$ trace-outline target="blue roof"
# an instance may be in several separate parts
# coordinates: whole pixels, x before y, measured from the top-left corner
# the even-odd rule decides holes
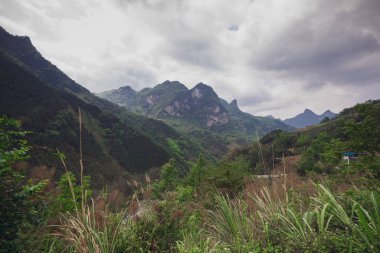
[[[344,152],[343,155],[345,156],[352,157],[360,155],[360,153],[354,152]]]

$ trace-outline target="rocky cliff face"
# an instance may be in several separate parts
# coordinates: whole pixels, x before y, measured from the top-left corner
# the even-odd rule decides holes
[[[164,111],[162,113],[163,116],[171,116],[191,119],[197,122],[201,125],[209,127],[227,124],[230,121],[227,110],[221,104],[217,95],[210,86],[200,83],[192,89],[182,93],[181,95],[177,97],[167,105],[164,107]]]
[[[152,88],[144,89],[139,92],[135,91],[128,86],[114,90],[103,92],[98,95],[102,97],[127,108],[135,112],[142,113],[149,116],[162,119],[173,118],[178,118],[182,120],[188,120],[200,126],[209,128],[226,124],[230,122],[228,112],[221,103],[218,96],[210,86],[202,83],[197,84],[194,88],[189,89],[178,81],[166,81]]]
[[[219,97],[211,87],[203,83],[199,83],[191,89],[189,89],[179,82],[166,81],[152,88],[146,88],[135,94],[132,98],[128,98],[130,102],[126,103],[128,109],[146,115],[164,120],[172,124],[172,126],[181,125],[182,128],[188,128],[188,126],[194,126],[233,136],[244,136],[244,138],[250,139],[256,135],[256,131],[260,134],[264,134],[276,129],[290,130],[291,128],[279,120],[254,116],[240,111],[236,98],[229,103]],[[103,97],[117,103],[119,101],[113,98],[119,97],[120,94],[113,94],[111,97],[107,92],[107,96]],[[120,89],[111,92],[120,93]]]

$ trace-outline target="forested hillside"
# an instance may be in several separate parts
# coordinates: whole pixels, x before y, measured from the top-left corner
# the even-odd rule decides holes
[[[377,178],[380,176],[380,172],[379,168],[380,162],[378,155],[380,148],[380,100],[371,100],[361,104],[358,104],[351,108],[344,109],[336,118],[317,125],[308,127],[294,132],[275,131],[263,137],[260,141],[267,167],[271,168],[273,157],[280,158],[284,156],[302,155],[297,167],[299,173],[303,175],[314,172],[319,173],[329,173],[338,174],[350,171],[354,173],[359,172],[368,173]],[[236,151],[235,155],[244,154],[247,158],[251,160],[251,166],[258,169],[257,173],[263,173],[263,166],[258,151],[259,147],[257,142],[252,145]],[[358,162],[349,164],[341,160],[346,152],[358,153]],[[281,159],[275,161],[281,163]]]
[[[0,114],[21,120],[24,127],[33,133],[27,137],[33,146],[31,163],[36,166],[46,165],[57,169],[56,177],[63,173],[62,165],[56,155],[57,149],[65,154],[70,167],[78,174],[79,133],[78,110],[81,108],[84,128],[82,141],[84,145],[84,161],[88,174],[92,176],[95,184],[99,186],[119,180],[123,173],[142,173],[150,168],[159,166],[166,162],[171,157],[175,157],[186,167],[186,160],[197,155],[200,149],[196,144],[173,129],[161,122],[131,113],[109,102],[97,97],[75,82],[40,55],[33,46],[29,38],[10,35],[1,28],[0,33],[0,50],[1,54],[0,85],[1,91]]]

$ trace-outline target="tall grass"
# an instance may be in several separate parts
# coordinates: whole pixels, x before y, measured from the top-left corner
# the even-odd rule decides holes
[[[248,205],[242,200],[238,199],[234,201],[227,196],[219,194],[215,194],[214,197],[216,204],[215,210],[210,210],[206,222],[208,230],[208,236],[214,240],[212,241],[219,241],[223,244],[230,245],[232,250],[241,252],[244,249],[255,247],[257,241],[255,236],[256,228],[253,218],[248,211]]]
[[[302,200],[285,198],[278,198],[266,187],[260,192],[249,197],[255,202],[255,207],[248,210],[246,202],[240,199],[233,199],[219,194],[215,195],[215,209],[209,211],[205,227],[208,240],[215,241],[227,248],[232,252],[244,252],[266,250],[297,252],[309,251],[314,252],[380,252],[380,213],[379,204],[380,196],[378,192],[374,191],[366,195],[359,201],[355,200],[350,196],[342,194],[335,195],[323,185],[315,185],[317,194],[313,197]],[[182,249],[189,239],[181,241]],[[356,190],[356,194],[360,195],[360,190]]]
[[[109,215],[105,216],[100,219],[96,216],[94,205],[86,205],[80,214],[81,215],[73,214],[62,214],[61,219],[61,223],[58,227],[57,231],[53,234],[56,238],[61,240],[66,245],[63,251],[70,252],[105,252],[103,253],[115,252],[116,247],[120,244],[120,239],[122,231],[123,222],[121,217],[117,215]]]
[[[75,208],[75,213],[62,213],[59,225],[52,226],[54,231],[51,235],[55,238],[50,247],[50,252],[57,251],[59,246],[62,251],[69,252],[85,252],[104,253],[115,252],[116,248],[120,243],[121,234],[124,225],[123,220],[125,213],[115,214],[108,212],[106,205],[103,210],[95,210],[94,200],[88,201],[88,195],[83,186],[84,170],[82,148],[82,117],[80,107],[79,109],[79,126],[80,174],[80,186],[81,202],[79,206],[75,194],[74,187],[68,174],[68,178],[69,186]],[[64,160],[64,157],[61,153],[60,158],[64,168],[68,173],[68,169]]]
[[[218,242],[214,243],[212,242],[210,237],[208,237],[204,234],[204,230],[200,230],[186,231],[182,233],[182,240],[177,242],[177,249],[179,253],[202,253],[206,252],[211,253],[215,253],[220,252],[220,246]]]
[[[350,201],[349,205],[350,209],[348,210],[343,207],[328,189],[321,185],[318,185],[327,199],[331,205],[331,212],[340,224],[351,231],[352,234],[357,235],[364,241],[369,251],[374,252],[380,252],[380,193],[372,191],[367,197],[364,201],[368,202],[367,209],[361,204],[354,200]],[[315,198],[318,203],[323,203],[323,198]]]

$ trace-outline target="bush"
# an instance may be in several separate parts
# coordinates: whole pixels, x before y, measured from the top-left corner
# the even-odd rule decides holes
[[[218,188],[222,188],[232,193],[235,193],[241,190],[243,186],[243,181],[244,175],[247,175],[249,171],[249,163],[244,157],[240,156],[231,161],[225,160],[207,170],[206,174],[207,180],[209,184]]]

